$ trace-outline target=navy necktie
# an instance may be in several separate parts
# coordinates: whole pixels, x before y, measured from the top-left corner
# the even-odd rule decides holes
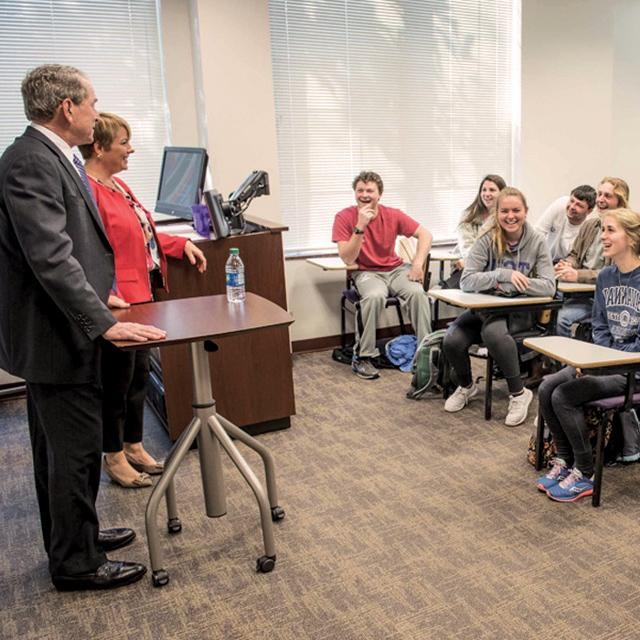
[[[74,154],[73,157],[73,163],[77,170],[83,183],[86,188],[89,195],[95,205],[95,200],[87,175],[84,165],[80,158]]]

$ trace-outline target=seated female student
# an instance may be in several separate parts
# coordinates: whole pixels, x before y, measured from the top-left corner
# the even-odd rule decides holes
[[[555,501],[571,502],[593,494],[593,453],[582,407],[586,402],[623,394],[625,390],[626,376],[620,374],[597,376],[584,374],[578,369],[567,367],[545,378],[539,388],[539,410],[551,432],[557,453],[549,472],[537,480],[537,487]],[[592,331],[594,344],[631,352],[640,352],[640,215],[628,209],[613,209],[603,216],[601,237],[604,257],[612,260],[612,264],[602,269],[598,275],[592,315]]]
[[[448,288],[458,287],[461,274],[465,260],[472,246],[479,236],[481,228],[489,216],[494,206],[497,195],[507,184],[501,176],[489,173],[482,179],[476,198],[464,211],[460,222],[457,228],[458,242],[454,251],[461,258],[453,263],[453,271],[447,283]]]
[[[526,222],[528,207],[524,196],[518,189],[507,187],[499,193],[491,222],[474,244],[467,258],[461,280],[461,290],[469,292],[492,292],[505,295],[520,294],[532,296],[552,296],[555,291],[555,278],[549,250],[542,235]],[[508,411],[505,422],[506,426],[516,426],[525,421],[533,393],[524,387],[521,379],[517,346],[510,333],[527,329],[533,324],[533,315],[528,313],[483,314],[466,310],[451,324],[443,341],[443,348],[460,385],[444,404],[447,412],[461,411],[479,390],[473,382],[468,349],[473,344],[483,342],[505,377],[510,395]]]

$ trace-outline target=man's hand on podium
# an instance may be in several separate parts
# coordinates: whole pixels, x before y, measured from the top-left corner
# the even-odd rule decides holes
[[[145,342],[149,340],[160,340],[166,338],[166,332],[153,326],[127,322],[117,322],[101,335],[107,340],[112,341],[126,341]]]

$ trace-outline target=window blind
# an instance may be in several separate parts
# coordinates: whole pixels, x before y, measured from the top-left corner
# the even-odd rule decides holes
[[[24,115],[20,86],[28,70],[45,63],[69,64],[85,72],[92,81],[98,98],[97,110],[113,112],[125,118],[132,126],[132,142],[136,151],[130,161],[130,170],[120,174],[145,206],[152,210],[155,204],[163,148],[168,139],[157,6],[155,0],[10,0],[0,0],[0,85],[4,88],[0,95],[0,153],[25,129],[27,121]]]
[[[331,228],[335,212],[353,203],[352,178],[363,169],[379,172],[386,186],[382,203],[400,208],[431,230],[436,239],[453,239],[463,209],[475,198],[483,174],[499,173],[510,183],[512,177],[515,131],[519,123],[519,0],[270,0],[269,7],[283,216],[291,229],[285,236],[288,253],[322,250],[331,247]]]

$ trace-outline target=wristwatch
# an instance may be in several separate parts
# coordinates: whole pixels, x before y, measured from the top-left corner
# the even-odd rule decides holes
[[[362,230],[356,226],[353,229],[353,233],[357,235],[362,235],[364,234],[364,230]]]

